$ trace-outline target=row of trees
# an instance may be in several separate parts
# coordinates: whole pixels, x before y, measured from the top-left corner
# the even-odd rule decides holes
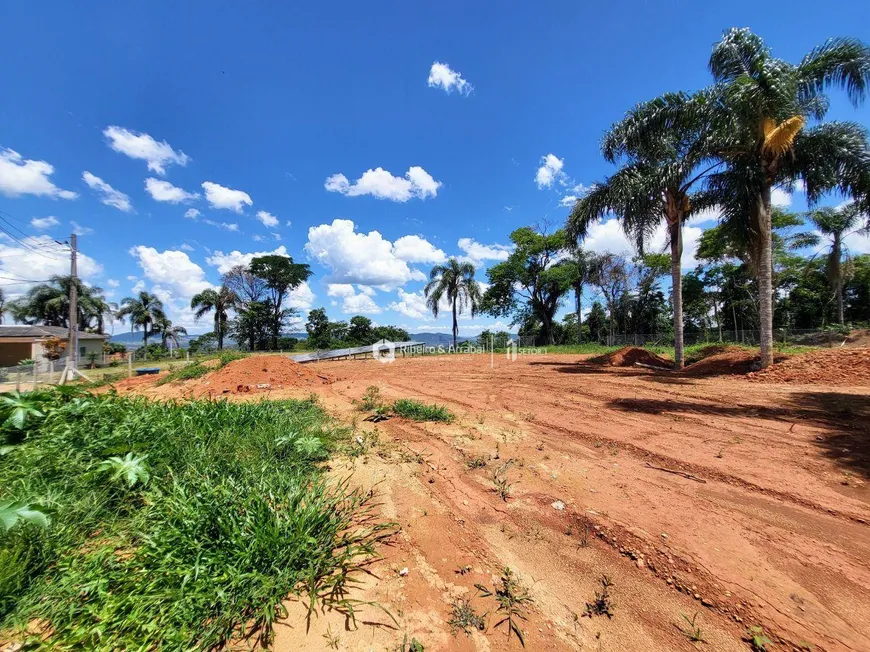
[[[306,326],[309,347],[317,349],[327,349],[346,348],[371,345],[383,339],[396,342],[406,341],[411,338],[406,330],[392,326],[374,326],[371,320],[364,316],[354,316],[348,322],[342,321],[330,321],[324,308],[310,310]]]
[[[747,256],[758,291],[758,315],[762,366],[773,362],[774,270],[772,191],[778,187],[792,192],[800,182],[804,186],[809,204],[815,204],[832,189],[854,200],[856,212],[866,213],[870,205],[870,151],[866,129],[854,122],[822,122],[830,105],[826,90],[841,87],[855,106],[865,99],[870,78],[870,48],[856,39],[833,39],[811,51],[796,65],[774,57],[762,39],[747,29],[732,29],[714,47],[709,62],[714,84],[694,94],[671,93],[638,105],[606,133],[601,146],[605,159],[620,166],[616,173],[599,183],[574,206],[566,226],[571,239],[583,239],[591,224],[614,213],[640,250],[662,221],[667,225],[670,243],[676,365],[683,364],[682,226],[688,218],[708,209],[720,212],[722,227]]]
[[[563,228],[549,233],[545,227],[520,227],[509,236],[514,248],[508,259],[487,270],[489,287],[482,293],[472,265],[452,259],[433,268],[425,291],[430,309],[436,317],[446,305],[452,311],[454,346],[458,332],[456,315],[466,313],[506,318],[524,334],[545,345],[615,340],[614,336],[626,334],[653,334],[677,338],[675,314],[684,332],[708,339],[722,339],[725,332],[759,330],[760,285],[752,253],[744,237],[727,222],[704,231],[695,255],[701,264],[683,277],[681,271],[679,292],[665,292],[664,279],[674,275],[672,254],[642,253],[632,258],[611,253],[598,254],[583,250]],[[772,291],[775,298],[773,327],[811,330],[848,322],[870,322],[870,255],[849,256],[843,244],[844,238],[863,225],[863,217],[855,203],[837,208],[824,207],[801,215],[774,208],[771,212]],[[594,295],[596,299],[583,325],[583,296]],[[575,310],[558,322],[556,316],[571,296]],[[806,257],[796,252],[812,247],[818,252]],[[488,330],[480,337],[488,343]],[[681,300],[679,314],[674,300]]]

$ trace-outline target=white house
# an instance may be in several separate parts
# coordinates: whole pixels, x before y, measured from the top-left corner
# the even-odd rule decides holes
[[[60,339],[64,345],[60,360],[61,365],[66,358],[68,351],[68,329],[63,327],[34,325],[0,325],[0,367],[16,366],[22,360],[31,359],[41,366],[48,363],[44,355],[44,343],[48,338],[55,337]],[[103,350],[103,345],[108,336],[94,333],[78,332],[78,354],[77,359],[82,363],[87,363],[91,354],[97,354],[97,360],[102,360]]]

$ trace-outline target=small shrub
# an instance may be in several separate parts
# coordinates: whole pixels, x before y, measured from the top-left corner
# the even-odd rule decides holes
[[[496,629],[503,624],[507,624],[507,633],[508,639],[513,631],[523,647],[525,646],[523,636],[519,626],[519,620],[526,620],[525,611],[532,600],[527,591],[514,576],[510,568],[506,567],[503,571],[499,584],[491,591],[481,584],[474,584],[482,597],[494,597],[497,603],[497,612],[502,615],[502,619],[495,624]]]
[[[455,635],[460,630],[469,636],[472,628],[482,631],[485,629],[485,623],[483,618],[476,613],[468,600],[460,599],[453,603],[451,618],[447,621]]]
[[[452,422],[454,418],[453,414],[444,406],[432,405],[427,405],[419,401],[411,399],[397,399],[393,405],[393,411],[396,415],[418,421],[436,421],[448,423]]]
[[[383,404],[380,394],[380,389],[376,386],[372,385],[367,388],[362,398],[360,405],[360,411],[372,411],[381,408]]]
[[[598,615],[606,615],[609,619],[613,617],[612,611],[614,606],[609,591],[613,585],[609,578],[605,575],[601,580],[602,589],[600,591],[596,590],[593,602],[587,602],[584,616],[590,617]]]

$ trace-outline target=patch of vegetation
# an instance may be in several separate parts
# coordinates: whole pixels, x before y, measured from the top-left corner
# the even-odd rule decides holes
[[[174,369],[155,383],[158,386],[167,384],[173,382],[181,382],[198,378],[203,376],[214,369],[206,366],[199,362],[195,362],[190,364]]]
[[[439,406],[435,404],[427,405],[419,401],[411,399],[399,399],[394,402],[392,408],[393,412],[399,416],[417,421],[438,421],[448,423],[452,422],[454,418],[453,414],[444,406]]]
[[[468,469],[472,469],[483,468],[487,466],[487,460],[482,456],[478,456],[473,458],[466,460],[465,464]]]
[[[698,613],[696,612],[691,619],[685,614],[681,614],[682,619],[684,620],[686,624],[682,626],[678,626],[679,631],[691,642],[697,642],[706,643],[706,641],[702,630],[696,621],[697,621]]]
[[[482,632],[485,628],[485,622],[482,616],[476,613],[468,600],[458,599],[452,606],[452,613],[448,622],[454,634],[461,630],[467,635],[470,635],[472,628]]]
[[[750,648],[755,652],[766,652],[769,645],[773,645],[771,639],[767,637],[766,633],[762,627],[758,626],[753,626],[747,630],[744,636],[744,640],[750,644]]]
[[[503,616],[495,625],[496,629],[503,624],[507,624],[507,633],[508,639],[512,631],[516,635],[523,647],[525,646],[524,639],[519,626],[519,621],[526,620],[525,613],[532,600],[527,591],[516,578],[510,568],[506,567],[503,571],[499,584],[491,591],[481,584],[474,584],[482,597],[494,597],[497,603],[497,612]]]
[[[510,494],[513,483],[509,482],[508,477],[508,471],[515,461],[512,459],[507,461],[494,470],[492,475],[492,479],[496,493],[506,502],[508,497]]]
[[[606,575],[601,578],[601,591],[596,590],[594,598],[592,602],[587,602],[584,615],[590,618],[597,615],[606,615],[609,619],[613,617],[613,611],[614,605],[609,592],[614,583]]]
[[[373,385],[367,388],[359,404],[359,410],[367,412],[372,412],[376,415],[386,416],[390,412],[398,416],[418,421],[437,421],[449,423],[453,421],[454,416],[445,406],[427,405],[419,401],[411,399],[398,399],[390,407],[385,403],[378,387]]]
[[[425,646],[415,638],[411,638],[409,642],[407,634],[405,634],[402,643],[397,647],[397,652],[425,652]]]
[[[380,389],[376,386],[372,385],[367,388],[360,402],[360,411],[371,411],[380,409],[383,405],[383,401],[380,394]]]
[[[287,594],[304,595],[311,610],[324,605],[340,609],[353,619],[355,602],[348,597],[349,586],[392,527],[374,524],[370,495],[325,482],[320,463],[346,434],[336,429],[322,410],[309,401],[154,403],[109,392],[95,397],[71,386],[0,400],[0,483],[3,493],[0,535],[0,629],[24,637],[29,623],[41,623],[31,642],[53,649],[171,649],[206,650],[245,640],[254,645],[268,643]]]

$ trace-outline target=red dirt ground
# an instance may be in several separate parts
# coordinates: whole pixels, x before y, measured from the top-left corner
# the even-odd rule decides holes
[[[725,375],[744,375],[749,373],[757,366],[760,358],[758,354],[734,347],[729,350],[727,346],[725,351],[720,353],[708,355],[697,362],[686,367],[681,373],[685,375],[703,377]],[[788,356],[779,354],[775,356],[775,363],[779,363],[788,359]]]
[[[590,363],[618,367],[630,367],[634,366],[638,363],[665,369],[669,369],[673,367],[673,361],[641,348],[633,347],[624,347],[622,349],[589,359]]]
[[[361,456],[333,461],[333,474],[376,492],[384,519],[399,523],[400,531],[352,597],[381,604],[397,619],[395,623],[376,607],[359,606],[356,629],[334,611],[316,616],[307,630],[301,602],[288,601],[289,615],[277,629],[276,651],[327,650],[327,638],[338,637],[342,651],[393,650],[416,637],[428,650],[520,650],[519,642],[494,626],[498,619],[492,600],[478,596],[474,584],[492,586],[504,566],[511,567],[534,599],[522,624],[527,650],[654,651],[694,650],[737,651],[750,649],[742,638],[748,626],[762,626],[774,643],[769,650],[870,650],[870,383],[852,387],[750,382],[744,377],[702,378],[644,368],[597,366],[576,355],[521,356],[516,362],[476,354],[399,359],[388,365],[372,360],[315,363],[305,368],[341,381],[272,391],[273,399],[317,393],[326,409],[373,445]],[[397,418],[375,424],[363,422],[356,402],[374,384],[387,402],[403,396],[446,406],[457,415],[454,423],[418,423]],[[478,613],[490,611],[486,632],[453,633],[447,622],[458,598],[469,599]],[[613,618],[583,616],[604,574],[613,581]],[[708,645],[692,644],[678,628],[695,613]],[[505,463],[510,492],[505,502],[494,490],[493,476]],[[183,396],[186,387],[166,386],[160,389]],[[256,400],[253,394],[239,394],[230,400]]]
[[[841,386],[870,385],[870,348],[836,348],[834,349],[825,349],[793,357],[788,360],[749,375],[749,379],[761,382],[804,384],[820,384],[828,386]]]

